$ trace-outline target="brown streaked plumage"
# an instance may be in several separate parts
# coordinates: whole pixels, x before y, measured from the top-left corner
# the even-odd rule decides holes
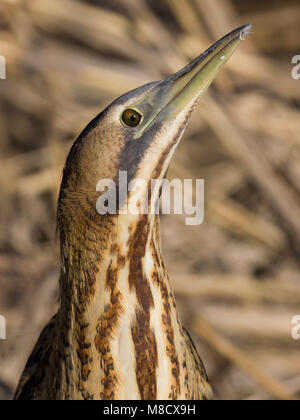
[[[58,203],[58,225],[61,249],[60,306],[57,314],[44,329],[27,363],[15,394],[15,399],[84,399],[148,399],[212,399],[212,393],[203,365],[189,335],[181,325],[161,253],[159,215],[124,212],[125,205],[134,206],[137,202],[152,205],[159,200],[159,189],[151,196],[143,186],[134,193],[129,191],[117,201],[117,213],[102,215],[97,211],[97,201],[102,194],[97,189],[98,181],[108,178],[114,180],[119,191],[118,176],[120,171],[127,172],[128,183],[141,178],[149,186],[152,179],[163,180],[172,157],[191,114],[199,98],[234,51],[242,38],[251,28],[247,25],[236,30],[222,39],[184,69],[163,81],[151,83],[126,94],[115,101],[89,124],[71,148],[64,171]]]

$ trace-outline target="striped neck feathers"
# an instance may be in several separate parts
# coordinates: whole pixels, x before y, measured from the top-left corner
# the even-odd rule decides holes
[[[179,357],[176,343],[182,347],[182,329],[178,319],[174,298],[170,288],[161,253],[159,215],[141,215],[130,223],[126,215],[103,218],[89,214],[82,208],[82,224],[76,223],[76,228],[65,222],[61,236],[62,271],[60,282],[61,305],[57,319],[56,351],[53,363],[61,365],[61,376],[50,379],[52,389],[57,389],[59,394],[50,397],[71,398],[94,399],[133,399],[177,398],[180,394],[179,365]]]

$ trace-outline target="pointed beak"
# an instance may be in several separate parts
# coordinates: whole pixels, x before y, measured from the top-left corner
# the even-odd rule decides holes
[[[240,43],[251,31],[252,26],[248,24],[240,27],[223,37],[197,58],[183,69],[159,83],[150,94],[145,101],[151,103],[152,112],[146,116],[144,123],[135,136],[138,137],[155,123],[162,123],[174,118],[183,111],[189,109],[208,88],[219,72],[234,53]],[[136,104],[138,108],[143,109],[144,98]]]
[[[158,115],[159,119],[173,118],[190,104],[195,102],[209,87],[220,71],[234,53],[240,43],[251,31],[251,25],[245,25],[233,31],[218,41],[205,52],[186,67],[177,73],[162,82],[168,86],[168,91],[169,101]]]

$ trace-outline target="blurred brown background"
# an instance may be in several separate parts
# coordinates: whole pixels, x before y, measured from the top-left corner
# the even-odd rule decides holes
[[[185,226],[184,216],[163,216],[163,242],[166,262],[177,296],[181,317],[193,337],[206,365],[217,399],[279,399],[300,397],[300,342],[291,338],[292,317],[300,313],[300,118],[300,82],[291,78],[291,58],[300,52],[300,0],[239,1],[230,0],[0,0],[0,53],[7,59],[7,80],[0,80],[0,314],[7,318],[7,341],[0,341],[0,399],[9,398],[38,334],[56,308],[59,259],[55,228],[56,201],[64,160],[75,137],[94,116],[117,96],[144,83],[159,79],[179,69],[220,37],[236,27],[249,22],[254,25],[253,32],[230,61],[196,111],[170,169],[169,177],[204,178],[206,182],[206,219],[202,227]]]

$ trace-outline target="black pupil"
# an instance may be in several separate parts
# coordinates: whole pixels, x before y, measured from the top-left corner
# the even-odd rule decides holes
[[[135,127],[140,123],[141,119],[141,115],[137,112],[131,109],[128,109],[123,113],[122,118],[123,122],[128,126],[133,127]]]

